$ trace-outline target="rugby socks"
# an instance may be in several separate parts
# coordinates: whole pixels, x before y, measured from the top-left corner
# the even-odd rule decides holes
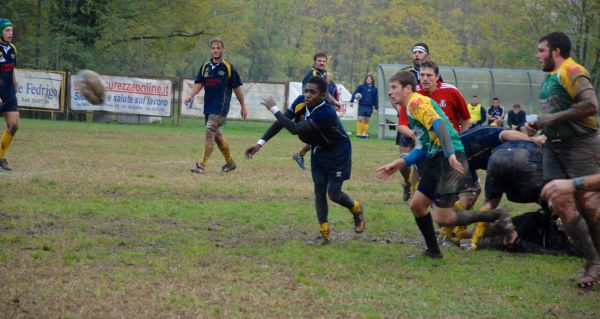
[[[478,245],[481,239],[485,233],[489,224],[490,223],[484,222],[479,222],[475,225],[475,229],[471,238],[471,243],[476,246]],[[480,211],[489,211],[489,208],[485,207],[480,209],[482,210]]]
[[[431,214],[429,212],[425,215],[420,217],[415,217],[415,220],[425,240],[428,252],[434,254],[441,254],[436,237],[433,223]]]
[[[596,249],[596,250],[600,256],[600,223],[595,223],[597,224],[588,224],[588,227],[590,231],[590,235]]]
[[[581,215],[577,215],[577,217],[569,223],[563,224],[565,231],[570,238],[574,241],[574,245],[578,251],[582,254],[585,259],[595,264],[600,264],[600,257],[589,234],[590,232],[587,224]]]
[[[452,236],[452,240],[456,242],[459,242],[466,234],[467,226],[455,226],[453,230],[450,235]],[[460,200],[457,200],[454,205],[455,210],[464,210],[468,208],[464,206],[464,205]]]
[[[320,233],[323,238],[329,241],[330,239],[330,231],[328,222],[325,222],[320,224]]]
[[[468,234],[467,226],[456,226],[454,229],[452,240],[460,242],[459,241],[462,239],[467,238]]]
[[[359,202],[355,200],[354,201],[353,205],[350,209],[351,213],[353,214],[357,214],[361,213],[361,207]]]
[[[298,151],[298,155],[301,155],[299,156],[304,157],[309,150],[310,150],[310,146],[309,145],[305,145]]]
[[[362,125],[363,131],[363,135],[366,136],[368,135],[368,130],[369,124],[367,123],[363,123],[363,127]]]
[[[13,136],[10,132],[5,130],[2,135],[1,139],[0,140],[0,159],[4,159],[5,154],[11,143],[13,138]]]
[[[223,139],[223,141],[221,144],[217,144],[218,147],[224,157],[226,162],[229,163],[233,162],[233,160],[228,144],[228,142]]]
[[[214,146],[215,145],[205,145],[202,155],[202,156],[199,162],[203,167],[206,167],[209,158],[213,150]]]
[[[471,238],[471,243],[476,246],[478,245],[481,239],[485,233],[489,224],[488,222],[480,222],[476,223],[475,228],[473,234]]]
[[[356,134],[357,136],[361,136],[362,132],[362,122],[357,121],[356,126]]]
[[[446,238],[450,238],[453,232],[453,227],[449,226],[445,226],[440,228],[440,235],[438,236],[438,240],[441,241],[445,239]]]

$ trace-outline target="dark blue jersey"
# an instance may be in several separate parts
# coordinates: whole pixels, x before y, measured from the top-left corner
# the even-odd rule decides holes
[[[336,100],[339,101],[340,99],[340,93],[338,89],[336,84],[332,81],[328,82],[328,94]]]
[[[504,115],[504,110],[502,106],[495,107],[493,106],[489,106],[491,107],[487,110],[487,114],[491,117],[494,118],[503,119]],[[494,120],[492,119],[493,120],[488,120],[488,124],[490,125],[492,124]]]
[[[377,88],[373,85],[369,85],[364,83],[356,87],[351,99],[351,102],[354,102],[357,93],[361,93],[361,98],[359,101],[359,105],[368,107],[377,108],[378,106],[378,99]]]
[[[524,125],[526,121],[526,113],[522,110],[518,112],[520,113],[516,113],[513,111],[508,112],[508,117],[507,122],[508,126],[514,125],[518,127],[520,127]]]
[[[214,63],[209,60],[201,66],[194,83],[199,83],[203,85],[205,90],[204,101],[204,115],[214,114],[222,116],[227,116],[230,106],[232,90],[241,86],[242,82],[238,73],[232,65],[224,59],[218,63]]]
[[[311,77],[320,77],[326,80],[327,80],[327,71],[325,70],[320,70],[316,68],[313,67],[307,74],[302,81],[302,87],[303,89],[306,85],[306,84]]]
[[[17,53],[16,49],[14,45],[10,43],[6,44],[0,44],[0,97],[3,101],[4,104],[10,100],[16,99],[16,89],[14,86],[13,78],[14,76],[14,70],[16,66],[16,57]]]
[[[501,132],[505,130],[505,128],[492,126],[479,126],[460,133],[460,138],[465,150],[465,154],[469,164],[469,169],[473,170],[483,169],[483,170],[487,169],[488,160],[492,153],[493,149],[503,143],[500,138]]]
[[[316,146],[326,148],[335,145],[350,141],[345,130],[337,115],[333,106],[325,101],[318,105],[309,109],[306,105],[303,95],[299,95],[284,113],[285,117],[296,123],[310,119],[313,129],[311,134],[299,134],[299,138],[306,143]],[[260,138],[267,141],[278,133],[285,126],[279,121],[275,121]]]
[[[324,99],[321,103],[313,107],[306,107],[305,116],[305,120],[310,121],[313,125],[317,133],[303,141],[309,144],[313,147],[317,147],[328,148],[350,142],[347,134],[336,112],[335,108]]]

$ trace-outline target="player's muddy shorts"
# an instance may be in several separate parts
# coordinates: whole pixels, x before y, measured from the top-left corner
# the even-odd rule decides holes
[[[209,115],[205,115],[205,123],[206,129],[209,129],[215,131],[215,132],[220,130],[220,128],[224,126],[226,121],[226,117],[214,114],[207,114]]]
[[[552,140],[549,138],[543,149],[543,177],[546,182],[555,179],[569,179],[582,176],[600,173],[600,133],[567,139],[556,139]]]
[[[464,175],[454,170],[450,165],[446,157],[441,153],[432,158],[421,161],[419,167],[419,173],[421,178],[417,189],[435,203],[435,205],[441,208],[448,208],[453,207],[459,192],[463,185],[464,179]],[[468,174],[469,170],[468,166],[468,162],[464,153],[460,152],[456,152],[456,159],[463,165],[464,171]]]

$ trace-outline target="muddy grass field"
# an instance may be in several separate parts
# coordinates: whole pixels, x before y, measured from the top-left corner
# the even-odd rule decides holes
[[[352,216],[344,209],[330,202],[333,243],[326,247],[312,247],[305,244],[319,233],[314,210],[310,172],[300,170],[288,156],[302,145],[295,137],[283,132],[269,143],[251,160],[242,159],[243,150],[258,139],[268,123],[229,122],[225,131],[239,169],[225,175],[217,170],[224,164],[220,152],[214,151],[206,173],[200,177],[188,171],[198,155],[203,138],[201,120],[186,120],[178,129],[166,124],[143,126],[23,120],[7,157],[15,171],[0,174],[0,318],[596,318],[600,316],[600,290],[581,292],[573,283],[584,261],[570,257],[538,256],[489,251],[466,252],[445,247],[443,260],[406,258],[424,247],[414,220],[402,198],[400,176],[382,184],[374,178],[374,169],[398,156],[393,141],[353,140],[353,178],[343,187],[351,196],[363,202],[366,209],[367,231],[359,235],[352,232]],[[509,204],[512,215],[531,210],[536,206]]]

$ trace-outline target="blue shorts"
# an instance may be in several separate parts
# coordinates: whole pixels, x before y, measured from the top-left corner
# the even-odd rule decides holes
[[[362,116],[369,117],[371,116],[373,111],[373,106],[359,105],[358,110],[358,116]]]
[[[396,145],[398,145],[401,147],[413,147],[413,139],[402,134],[398,132],[397,131],[396,141]]]
[[[18,107],[16,95],[7,99],[3,98],[2,99],[2,104],[0,107],[0,113],[11,112],[16,112],[18,111]]]
[[[464,174],[461,174],[452,168],[442,152],[433,157],[420,161],[418,167],[420,178],[419,184],[417,189],[433,202],[437,207],[444,208],[452,208],[462,187],[464,182]],[[458,161],[462,164],[464,169],[468,174],[468,162],[463,152],[456,152],[455,154]]]
[[[351,145],[349,142],[333,146],[329,148],[311,147],[311,170],[314,182],[319,182],[314,179],[318,176],[326,176],[330,178],[342,180],[349,180],[351,173]]]

